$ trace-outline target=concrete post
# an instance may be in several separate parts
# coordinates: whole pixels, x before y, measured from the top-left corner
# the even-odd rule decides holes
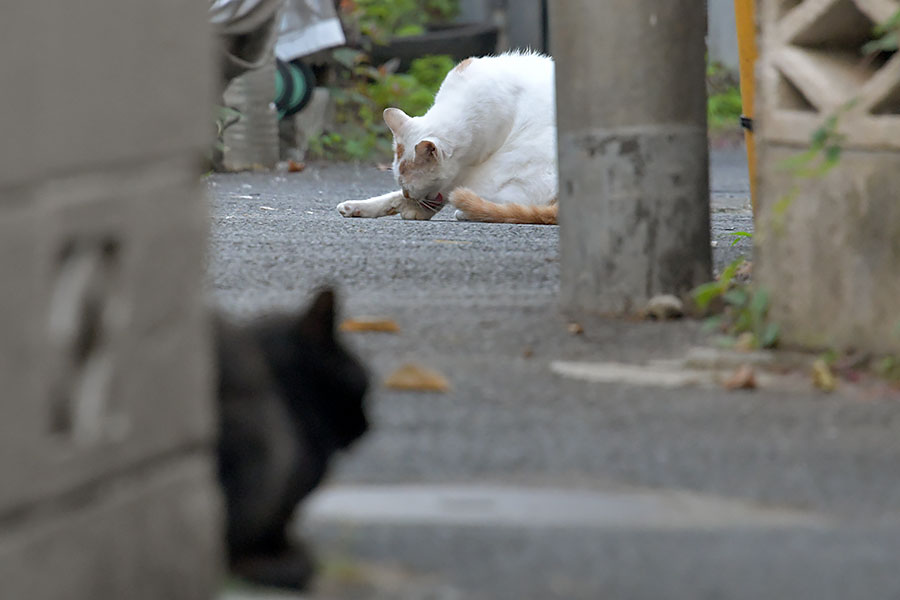
[[[118,0],[51,1],[5,0],[0,21],[0,79],[4,88],[0,120],[0,454],[0,598],[39,600],[111,600],[130,599],[207,600],[215,595],[221,580],[221,506],[211,451],[216,428],[203,280],[208,217],[200,177],[201,156],[210,143],[213,65],[205,2]]]
[[[710,61],[722,64],[736,74],[739,68],[739,59],[738,42],[735,34],[737,26],[735,5],[734,0],[708,0],[708,52]]]
[[[761,51],[757,72],[756,135],[759,146],[759,197],[756,221],[754,273],[757,283],[771,292],[770,318],[781,325],[783,342],[807,346],[887,352],[900,352],[900,202],[897,197],[900,181],[900,55],[883,55],[871,60],[861,59],[861,47],[871,38],[874,25],[890,18],[900,6],[896,0],[806,0],[787,3],[777,0],[760,0]],[[826,141],[809,164],[791,166],[787,160],[815,147],[811,141],[814,136]],[[843,150],[829,172],[808,173],[823,163],[827,146]]]
[[[507,3],[506,18],[506,32],[509,48],[529,49],[546,53],[545,27],[544,6],[544,0],[517,0],[513,3]]]
[[[557,115],[559,127],[560,210],[563,309],[575,313],[627,313],[641,308],[650,297],[662,293],[682,294],[711,277],[705,87],[706,4],[692,0],[569,0],[550,3],[551,42],[557,62]]]

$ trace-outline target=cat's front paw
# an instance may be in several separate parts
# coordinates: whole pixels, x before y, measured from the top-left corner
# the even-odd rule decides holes
[[[435,210],[430,207],[422,205],[414,201],[406,200],[400,206],[399,212],[402,219],[411,220],[430,220],[440,209]]]
[[[468,215],[464,211],[460,210],[457,209],[454,214],[455,219],[459,221],[469,221],[471,220]]]
[[[360,202],[346,201],[339,204],[337,207],[338,212],[343,216],[347,218],[356,217],[362,217],[367,216],[363,214],[364,210]]]

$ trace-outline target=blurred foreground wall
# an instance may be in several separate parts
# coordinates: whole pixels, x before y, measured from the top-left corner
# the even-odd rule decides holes
[[[206,2],[122,0],[4,0],[0,22],[0,298],[0,598],[14,600],[210,599],[219,577],[219,501],[210,456],[213,422],[202,281],[207,216],[199,184],[200,154],[208,142],[212,49],[206,29]]]

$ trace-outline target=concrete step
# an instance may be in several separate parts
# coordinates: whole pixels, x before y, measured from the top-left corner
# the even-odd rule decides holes
[[[707,495],[614,487],[599,489],[535,488],[482,484],[466,485],[334,486],[317,493],[303,510],[302,533],[314,545],[325,567],[317,590],[307,598],[443,599],[683,599],[717,598],[738,599],[783,598],[796,599],[898,598],[900,589],[896,566],[900,542],[900,526],[895,522],[841,521],[824,514],[764,506]],[[284,596],[230,596],[226,600],[281,600]]]

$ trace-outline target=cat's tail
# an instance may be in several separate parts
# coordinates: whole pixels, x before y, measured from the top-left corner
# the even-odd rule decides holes
[[[548,205],[499,204],[485,200],[471,190],[464,188],[458,188],[450,194],[449,202],[460,211],[463,220],[486,222],[528,224],[540,224],[553,225],[557,224],[558,205],[555,199]]]

